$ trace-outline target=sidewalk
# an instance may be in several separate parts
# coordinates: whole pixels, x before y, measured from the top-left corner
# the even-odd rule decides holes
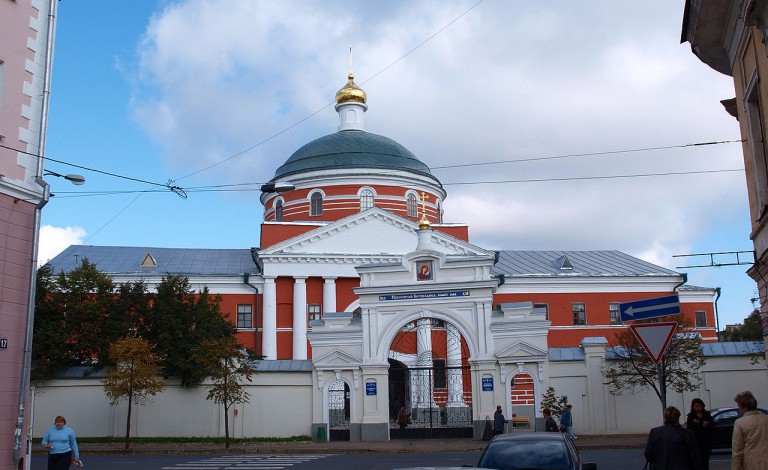
[[[131,443],[130,450],[125,450],[121,443],[102,444],[98,443],[83,443],[79,445],[81,455],[110,454],[121,454],[125,453],[136,454],[227,454],[290,454],[313,453],[376,453],[421,452],[425,453],[444,452],[478,452],[484,449],[487,441],[468,439],[423,439],[419,440],[361,441],[335,441],[321,442],[313,441],[291,442],[260,442],[232,444],[231,449],[226,449],[224,444],[194,443]],[[647,435],[587,435],[579,437],[575,442],[579,450],[634,448],[644,448]],[[34,453],[43,452],[37,446]]]

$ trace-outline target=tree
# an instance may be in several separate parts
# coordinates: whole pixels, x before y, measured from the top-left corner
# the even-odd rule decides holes
[[[562,398],[558,399],[554,387],[549,386],[544,394],[542,394],[541,409],[548,408],[551,410],[553,416],[559,418],[561,415],[563,410],[561,405],[562,403]]]
[[[33,378],[38,379],[50,378],[59,369],[80,365],[102,366],[108,362],[108,352],[110,344],[130,333],[135,321],[116,299],[115,287],[112,279],[84,258],[80,266],[68,273],[53,274],[50,267],[46,265],[38,269],[33,344]],[[142,290],[144,284],[137,284]]]
[[[145,403],[149,396],[153,396],[165,389],[165,383],[158,375],[160,358],[152,352],[152,346],[145,340],[136,336],[127,336],[114,343],[109,349],[109,355],[115,361],[115,366],[108,369],[105,378],[102,382],[105,393],[113,406],[125,398],[128,402],[128,407],[125,440],[125,450],[130,448],[130,429],[133,403],[140,405]]]
[[[723,341],[763,341],[763,332],[761,314],[759,310],[755,309],[743,322],[741,325],[727,326],[725,330],[721,332]]]
[[[670,319],[678,322],[678,331],[671,340],[668,349],[660,360],[661,375],[666,386],[662,389],[658,381],[657,368],[634,335],[629,329],[617,334],[613,343],[613,355],[608,357],[602,372],[613,395],[619,395],[624,391],[633,391],[639,389],[653,389],[662,404],[666,403],[666,389],[670,388],[679,393],[698,390],[701,380],[700,369],[706,362],[701,350],[701,336],[692,329],[690,321],[681,316]]]
[[[153,344],[157,345],[156,353],[161,357],[168,374],[179,374],[182,385],[197,385],[207,376],[205,368],[201,363],[200,355],[195,353],[206,339],[225,338],[234,335],[235,329],[219,309],[220,297],[211,295],[206,287],[196,294],[191,288],[187,277],[179,275],[168,275],[158,284],[151,308],[145,318],[146,331],[143,336]]]
[[[232,405],[248,402],[250,395],[245,389],[243,381],[251,382],[255,369],[251,363],[251,358],[243,352],[242,345],[233,337],[223,337],[205,340],[202,344],[198,353],[200,362],[204,364],[211,378],[212,384],[209,388],[207,399],[222,405],[224,413],[225,435],[225,447],[230,448],[229,419],[229,410]]]

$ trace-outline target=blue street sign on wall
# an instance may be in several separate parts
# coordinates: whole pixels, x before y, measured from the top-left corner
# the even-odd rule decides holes
[[[493,378],[491,377],[483,377],[482,380],[482,391],[493,391],[494,389],[493,382]]]
[[[672,315],[680,314],[679,296],[676,294],[667,296],[624,303],[619,304],[622,321],[630,321]]]
[[[366,395],[369,396],[373,396],[377,395],[377,383],[375,382],[366,382]]]

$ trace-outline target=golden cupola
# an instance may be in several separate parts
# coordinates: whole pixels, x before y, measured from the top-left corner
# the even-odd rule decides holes
[[[336,93],[336,105],[353,102],[366,104],[367,100],[367,95],[363,90],[354,83],[354,75],[350,71],[347,84]]]

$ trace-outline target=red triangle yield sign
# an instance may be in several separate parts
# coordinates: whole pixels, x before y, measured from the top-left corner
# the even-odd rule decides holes
[[[630,325],[629,327],[637,338],[654,363],[658,364],[660,360],[667,348],[671,339],[675,332],[677,327],[677,322],[660,322],[658,323],[653,323]]]

